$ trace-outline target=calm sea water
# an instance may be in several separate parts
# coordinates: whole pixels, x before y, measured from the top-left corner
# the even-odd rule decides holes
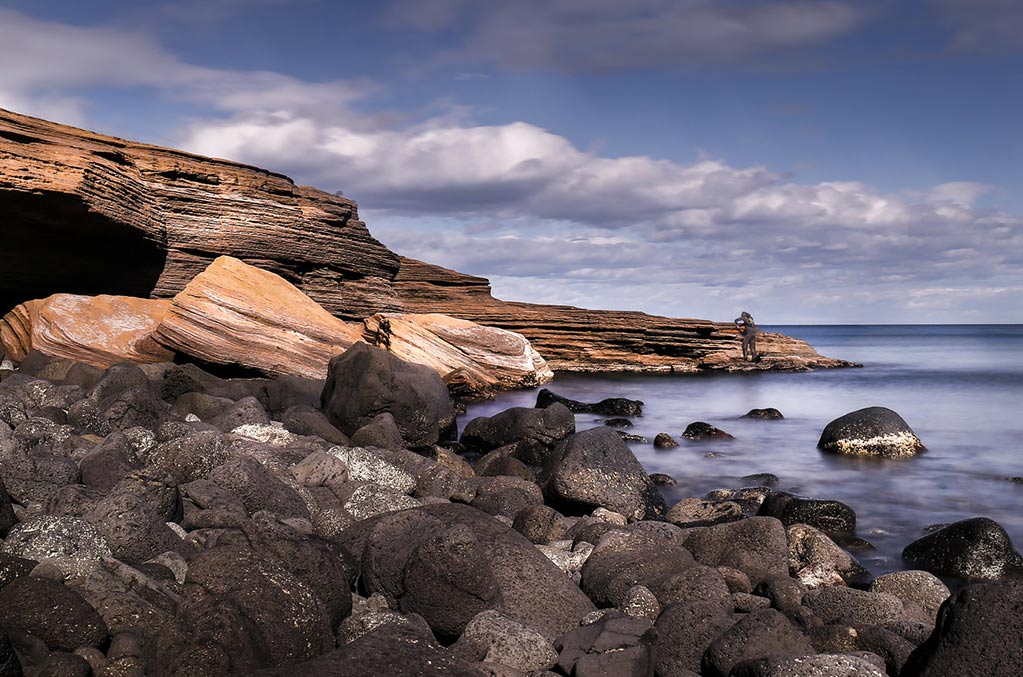
[[[648,437],[649,443],[629,443],[647,471],[671,474],[679,484],[664,491],[669,503],[686,496],[702,496],[712,489],[742,487],[741,476],[768,471],[781,478],[777,488],[816,498],[838,499],[857,511],[858,533],[877,549],[857,556],[875,575],[903,568],[901,549],[920,536],[925,526],[987,515],[1004,526],[1019,550],[1023,545],[1023,486],[1005,479],[1023,475],[1023,325],[886,325],[882,326],[780,326],[763,328],[802,338],[824,355],[864,363],[864,368],[787,373],[674,375],[591,375],[561,374],[547,387],[561,395],[586,402],[617,396],[644,401],[644,415],[634,419],[630,432]],[[929,450],[917,457],[898,461],[842,458],[820,452],[815,446],[825,424],[841,415],[868,406],[884,406],[895,410],[908,422]],[[535,402],[536,390],[503,393],[496,400],[471,406],[462,421]],[[692,421],[706,421],[735,435],[734,441],[687,443],[680,434]],[[749,409],[775,406],[786,418],[780,421],[760,421],[741,418]],[[668,432],[682,444],[674,450],[656,450],[651,443],[657,432]],[[601,418],[592,414],[576,414],[578,430],[601,425]]]

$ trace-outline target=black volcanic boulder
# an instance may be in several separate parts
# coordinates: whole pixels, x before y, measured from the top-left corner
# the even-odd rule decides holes
[[[1010,575],[1023,573],[1023,559],[1014,549],[1010,537],[999,524],[988,518],[978,517],[953,523],[926,535],[910,544],[902,552],[903,559],[912,567],[941,575],[973,580],[994,580]]]
[[[856,527],[856,515],[852,508],[838,500],[804,498],[784,492],[770,492],[761,505],[758,514],[762,516],[777,517],[786,527],[796,524],[806,524],[828,533],[853,533]]]
[[[588,512],[597,507],[602,507],[622,514],[631,519],[643,519],[663,515],[666,508],[663,498],[629,447],[613,429],[604,426],[577,433],[560,442],[552,451],[544,466],[545,494],[551,501]]]
[[[561,403],[576,413],[594,413],[607,416],[625,417],[630,416],[642,416],[643,401],[631,400],[624,398],[607,398],[596,403],[586,403],[563,397],[545,388],[540,390],[537,397],[536,406],[541,409],[556,403]]]
[[[559,638],[554,645],[559,650],[558,666],[564,674],[577,675],[653,675],[655,666],[654,646],[658,633],[648,620],[624,616],[606,616],[597,622],[575,629]]]
[[[734,666],[744,661],[772,656],[804,656],[816,653],[809,639],[801,633],[795,624],[775,609],[762,609],[748,614],[714,640],[703,655],[701,674],[713,677],[727,677]]]
[[[752,584],[756,585],[772,575],[788,576],[788,544],[785,528],[778,519],[767,517],[752,517],[746,519],[689,530],[684,545],[700,563],[713,567],[726,566],[743,572],[748,576]]]
[[[998,582],[968,585],[951,596],[940,608],[935,629],[930,638],[911,655],[901,674],[905,677],[944,677],[948,675],[959,677],[977,677],[1023,675],[1023,581],[1014,579]]]
[[[514,455],[523,462],[536,465],[542,464],[550,447],[574,432],[576,428],[574,414],[561,403],[554,403],[544,408],[514,407],[489,417],[474,418],[466,424],[460,440],[465,450],[485,453],[510,444],[516,444]]]
[[[715,440],[727,440],[734,439],[734,436],[705,422],[698,421],[689,424],[682,434],[683,438],[694,441]]]
[[[744,418],[748,418],[764,420],[780,420],[784,418],[781,412],[775,408],[753,408],[742,417]]]
[[[387,351],[361,343],[357,343],[344,353],[331,359],[328,368],[328,376],[321,395],[321,409],[331,423],[350,436],[382,413],[389,412],[393,417],[408,448],[426,447],[451,438],[455,428],[455,413],[448,391],[439,375],[430,367],[403,361]]]
[[[0,591],[0,608],[3,612],[0,624],[6,630],[16,629],[30,634],[44,641],[51,650],[72,651],[79,647],[98,647],[108,638],[108,629],[101,616],[80,594],[60,583],[44,578],[26,576],[14,580]]]
[[[495,609],[552,640],[578,625],[582,617],[594,610],[594,606],[582,591],[526,538],[487,514],[465,505],[450,503],[415,508],[374,516],[343,532],[341,538],[359,562],[361,585],[369,592],[380,592],[397,608],[414,608],[425,617],[435,631],[457,624],[459,611],[437,597],[437,591],[446,590],[451,594],[450,602],[476,594],[476,614],[483,607]],[[486,570],[488,566],[495,591],[488,588]]]
[[[825,428],[818,442],[818,447],[826,451],[842,455],[868,456],[892,458],[910,457],[925,449],[921,441],[901,416],[888,408],[875,406],[862,409],[846,414],[830,422]]]

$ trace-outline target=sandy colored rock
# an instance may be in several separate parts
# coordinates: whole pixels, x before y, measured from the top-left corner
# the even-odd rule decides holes
[[[149,363],[168,362],[173,358],[173,352],[152,339],[151,335],[167,312],[170,301],[103,295],[93,297],[70,294],[56,294],[43,299],[33,300],[20,304],[0,320],[0,338],[9,359],[20,360],[33,348],[50,356],[70,359],[104,369],[121,362]]]
[[[174,298],[154,337],[157,341],[171,349],[217,364],[242,365],[273,375],[289,375],[320,379],[326,377],[326,366],[330,359],[350,347],[360,336],[359,327],[336,318],[282,277],[229,256],[221,256],[196,277]]]
[[[499,389],[532,387],[550,382],[554,375],[544,359],[521,334],[439,314],[387,314],[374,314],[364,320],[363,338],[369,343],[386,348],[401,359],[433,367],[449,385],[454,378],[473,386],[471,390],[478,391],[489,387]]]

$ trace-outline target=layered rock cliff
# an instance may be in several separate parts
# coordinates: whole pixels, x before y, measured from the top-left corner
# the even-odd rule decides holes
[[[251,166],[118,139],[0,110],[0,215],[4,224],[5,247],[0,248],[0,316],[20,303],[58,293],[172,297],[220,255],[229,255],[282,276],[338,318],[358,321],[380,312],[440,313],[524,334],[554,370],[609,370],[787,369],[848,366],[845,362],[822,357],[803,341],[768,333],[759,340],[766,359],[755,365],[741,362],[737,337],[732,326],[703,320],[658,317],[636,312],[602,311],[501,301],[492,297],[487,280],[398,256],[370,235],[352,200],[295,184],[285,176]]]

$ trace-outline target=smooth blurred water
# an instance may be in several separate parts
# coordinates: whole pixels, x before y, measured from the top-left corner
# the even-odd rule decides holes
[[[765,471],[780,477],[778,488],[810,497],[842,500],[857,512],[859,535],[874,544],[878,550],[857,556],[875,574],[903,568],[900,553],[928,525],[987,515],[1004,526],[1019,549],[1023,544],[1023,486],[1005,479],[1023,475],[1023,325],[887,325],[883,326],[803,326],[763,327],[804,339],[825,355],[863,363],[863,368],[790,373],[667,375],[592,375],[560,374],[548,388],[568,398],[592,402],[611,396],[643,400],[645,412],[628,432],[646,436],[651,442],[629,444],[648,472],[668,473],[679,483],[664,492],[670,503],[686,496],[701,496],[714,488],[743,486],[742,476]],[[826,423],[842,415],[867,406],[885,406],[901,414],[928,448],[922,455],[900,461],[842,458],[820,452],[815,446]],[[494,401],[471,406],[461,423],[514,406],[534,406],[537,390],[504,393]],[[692,421],[705,421],[736,435],[734,441],[693,443],[681,440],[681,433]],[[779,422],[740,418],[751,408],[777,407],[786,417]],[[668,432],[682,444],[678,449],[661,451],[651,445],[657,432]],[[576,415],[578,430],[603,424],[601,417],[592,414]]]

